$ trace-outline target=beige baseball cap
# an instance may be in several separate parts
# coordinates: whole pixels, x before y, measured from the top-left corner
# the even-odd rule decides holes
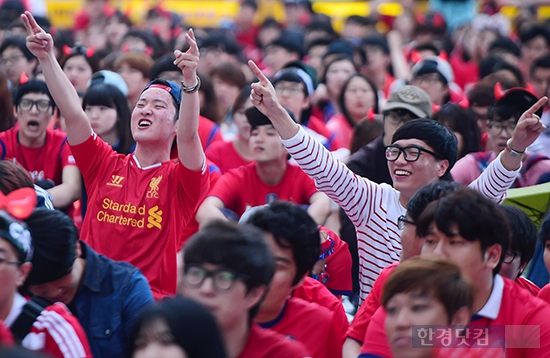
[[[406,85],[391,93],[386,103],[384,110],[385,111],[397,109],[405,109],[411,112],[421,118],[431,118],[432,114],[433,114],[432,105],[429,95],[422,89],[418,87],[409,85]]]

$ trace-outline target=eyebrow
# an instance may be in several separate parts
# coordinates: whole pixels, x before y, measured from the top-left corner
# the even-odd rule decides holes
[[[275,256],[275,261],[279,262],[283,262],[288,264],[292,264],[292,261],[291,260],[284,257],[278,256],[276,258]]]

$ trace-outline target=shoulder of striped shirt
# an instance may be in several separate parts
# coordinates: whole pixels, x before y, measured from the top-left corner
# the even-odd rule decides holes
[[[47,342],[47,336],[50,336],[65,357],[85,357],[87,353],[84,345],[81,339],[86,339],[83,328],[79,327],[81,331],[80,334],[75,327],[75,323],[79,325],[78,320],[74,317],[63,303],[58,302],[45,308],[38,317],[34,323],[29,334],[23,339],[23,345],[28,348],[38,350],[46,348]]]

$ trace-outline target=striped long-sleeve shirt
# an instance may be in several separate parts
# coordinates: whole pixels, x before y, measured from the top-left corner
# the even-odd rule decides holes
[[[361,301],[365,299],[370,291],[375,280],[383,268],[399,260],[401,251],[400,232],[397,226],[398,217],[405,214],[406,210],[399,202],[399,192],[388,184],[377,184],[365,178],[357,176],[301,128],[294,137],[283,141],[288,151],[294,159],[307,174],[314,179],[319,190],[325,193],[339,205],[346,213],[355,226],[358,240],[360,295]],[[477,180],[471,183],[469,187],[479,191],[487,197],[499,202],[503,200],[507,191],[520,171],[506,171],[499,159],[493,161]]]

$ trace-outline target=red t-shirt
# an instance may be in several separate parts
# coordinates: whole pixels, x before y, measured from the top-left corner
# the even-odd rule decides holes
[[[529,280],[525,278],[520,276],[515,281],[518,285],[524,288],[529,291],[529,292],[535,296],[539,296],[538,295],[541,289],[535,284]]]
[[[327,128],[325,123],[320,119],[317,116],[311,115],[306,125],[306,127],[326,138],[328,142],[328,148],[331,152],[341,148],[347,148],[341,140],[337,137],[335,133],[332,132]]]
[[[178,252],[184,247],[187,240],[199,230],[199,224],[196,220],[196,211],[198,210],[198,206],[196,210],[191,219],[185,226],[182,231],[181,240],[179,245]],[[207,159],[207,163],[209,170],[209,184],[210,190],[214,186],[217,181],[222,175],[220,170],[214,163]]]
[[[283,310],[277,318],[269,322],[259,323],[262,327],[273,330],[282,334],[293,337],[304,345],[312,357],[317,358],[335,358],[342,357],[342,348],[345,338],[345,333],[347,326],[342,327],[339,323],[339,319],[332,314],[328,309],[315,303],[308,302],[296,297],[289,297],[286,302]]]
[[[260,328],[257,324],[253,323],[245,346],[242,352],[236,358],[304,358],[309,357],[304,346],[299,342],[290,339],[274,331]]]
[[[234,142],[218,141],[211,144],[205,152],[208,159],[210,160],[218,166],[222,173],[225,173],[232,169],[235,169],[248,164],[252,162],[244,158],[238,153],[233,144]]]
[[[332,231],[326,227],[320,226],[319,229],[326,232],[334,243],[333,253],[326,258],[326,272],[328,275],[328,279],[325,285],[334,295],[350,295],[352,290],[352,278],[351,274],[352,260],[351,255],[349,251],[348,244]]]
[[[280,200],[292,202],[299,205],[305,204],[309,204],[309,200],[317,191],[313,180],[309,177],[298,167],[287,163],[286,170],[283,178],[279,184],[271,186],[266,184],[261,180],[256,171],[257,162],[253,162],[248,165],[229,171],[222,176],[208,195],[217,197],[223,202],[226,208],[235,212],[239,217],[246,211],[247,207],[253,207],[268,204],[275,200]]]
[[[313,302],[327,308],[333,312],[341,311],[344,312],[341,300],[331,293],[325,285],[311,277],[306,276],[303,283],[293,291],[292,296],[302,299],[309,302]]]
[[[550,303],[550,284],[547,284],[540,290],[537,296],[537,298],[538,298],[547,302]]]
[[[209,171],[207,166],[201,171],[191,171],[181,164],[170,161],[153,165],[142,169],[133,154],[120,155],[113,150],[94,133],[88,140],[71,148],[83,176],[88,194],[88,210],[83,224],[81,236],[94,250],[112,259],[131,263],[140,269],[149,281],[153,294],[156,299],[175,294],[177,273],[176,254],[180,244],[182,229],[192,218],[198,205],[207,194],[209,187]]]
[[[393,270],[397,267],[399,263],[395,263],[384,268],[374,283],[371,291],[357,312],[347,332],[347,336],[361,343],[363,343],[370,322],[374,314],[381,305],[381,299],[385,282]]]
[[[510,348],[506,350],[506,357],[548,357],[550,353],[550,305],[546,302],[534,296],[529,292],[507,278],[503,278],[504,282],[504,286],[497,318],[493,320],[485,317],[475,319],[470,323],[470,327],[489,326],[505,326],[519,325],[526,326],[531,325],[540,327],[540,337],[528,337],[531,338],[540,339],[540,348]],[[525,341],[521,343],[525,344]]]
[[[349,148],[352,140],[353,134],[353,128],[342,113],[337,113],[328,120],[326,126],[328,130],[335,134],[337,139],[343,143],[346,148]]]
[[[218,141],[222,141],[222,137],[221,132],[218,125],[212,121],[205,117],[199,116],[198,130],[198,134],[200,139],[204,150],[214,143]]]
[[[65,167],[71,165],[76,165],[67,141],[67,137],[65,133],[58,131],[46,129],[46,140],[44,146],[37,148],[31,148],[23,146],[18,139],[19,128],[16,127],[0,133],[0,145],[1,159],[10,160],[19,164],[29,172],[32,178],[35,183],[41,180],[48,179],[53,181],[56,186],[62,183],[62,172]]]
[[[385,320],[387,315],[384,307],[380,306],[370,318],[370,322],[367,328],[363,343],[361,349],[361,354],[371,354],[382,357],[392,357],[391,348],[390,348],[385,330]]]
[[[529,342],[537,344],[538,348],[506,348],[506,357],[548,357],[550,350],[550,323],[548,319],[550,315],[550,305],[538,298],[512,281],[503,277],[504,282],[498,315],[495,320],[475,315],[470,324],[471,328],[506,326],[507,331],[515,326],[533,326],[541,330],[538,338],[531,334],[527,337],[520,337],[506,333],[507,343],[514,345],[514,341],[508,339],[513,338],[517,339],[516,343],[525,345]],[[366,338],[362,348],[362,353],[369,353],[384,356],[382,341],[386,346],[389,353],[387,338],[382,339],[381,334],[385,334],[384,328],[385,312],[381,306],[380,312],[376,312],[369,325]]]

